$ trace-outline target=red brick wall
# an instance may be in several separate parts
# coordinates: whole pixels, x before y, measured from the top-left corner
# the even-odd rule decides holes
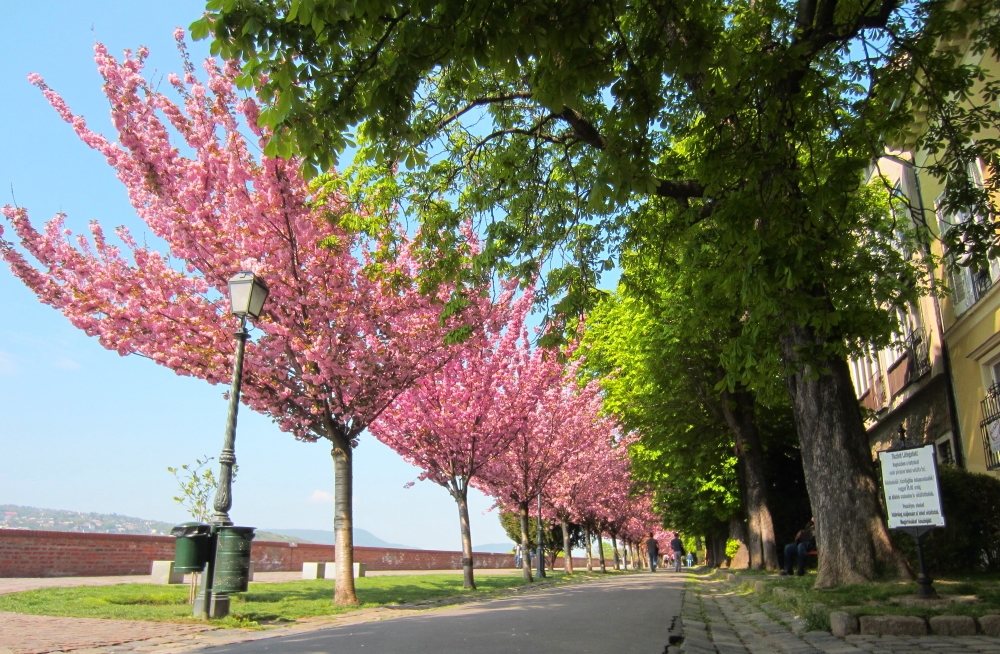
[[[0,577],[112,576],[149,574],[153,560],[173,560],[174,538],[167,536],[151,536],[0,529]],[[461,552],[444,551],[355,547],[355,561],[366,563],[368,570],[414,570],[459,569],[461,565]],[[256,571],[301,571],[303,561],[334,561],[334,547],[329,545],[254,541],[252,551]],[[475,553],[475,568],[510,568],[514,566],[514,555]],[[584,560],[575,558],[574,565],[582,568]],[[557,568],[562,566],[560,558]]]

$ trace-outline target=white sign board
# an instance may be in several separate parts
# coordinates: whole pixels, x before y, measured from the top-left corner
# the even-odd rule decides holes
[[[1000,420],[994,420],[994,421],[987,423],[987,431],[989,438],[991,451],[995,453],[1000,452]]]
[[[928,445],[924,447],[878,453],[882,470],[883,490],[889,517],[888,525],[890,529],[921,527],[944,527],[945,522],[941,507],[936,464],[934,445]]]

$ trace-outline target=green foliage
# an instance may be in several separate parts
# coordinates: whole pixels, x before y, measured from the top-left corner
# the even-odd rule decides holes
[[[725,550],[727,558],[731,559],[735,556],[738,551],[740,546],[739,542],[733,539],[728,539],[726,543],[726,548]]]
[[[1000,571],[1000,480],[988,475],[972,473],[955,467],[943,465],[939,469],[939,483],[946,528],[935,529],[923,536],[922,543],[927,568],[930,575],[982,572],[995,573]],[[893,541],[907,557],[913,570],[918,570],[915,543],[912,537],[898,530],[892,532]]]
[[[217,486],[217,481],[211,467],[214,457],[205,456],[196,460],[195,464],[183,464],[180,468],[168,467],[167,471],[173,474],[179,487],[180,495],[172,498],[185,509],[194,520],[201,522],[208,522],[213,510],[212,503]],[[235,482],[238,469],[238,465],[234,464],[231,478]]]
[[[735,300],[742,325],[726,342],[725,365],[730,384],[759,371],[761,334],[800,324],[819,335],[810,357],[838,357],[863,343],[885,344],[896,326],[887,305],[904,303],[925,290],[920,267],[901,252],[899,224],[892,218],[883,181],[865,186],[866,167],[883,152],[883,134],[941,151],[932,173],[957,179],[969,154],[988,155],[994,139],[970,137],[997,120],[998,84],[984,80],[983,67],[961,60],[961,47],[938,52],[939,42],[966,37],[974,51],[996,53],[1000,44],[999,18],[984,1],[944,6],[934,0],[877,3],[842,11],[817,11],[817,3],[596,4],[575,0],[554,5],[538,0],[490,5],[444,0],[432,3],[316,0],[212,0],[208,14],[191,27],[196,38],[213,36],[212,51],[246,61],[242,86],[258,85],[268,105],[259,122],[272,131],[268,154],[301,154],[313,172],[328,170],[344,149],[358,143],[358,159],[372,164],[347,175],[386,191],[398,206],[430,229],[423,234],[427,248],[448,254],[461,221],[474,216],[489,239],[479,260],[526,279],[545,268],[553,312],[572,316],[597,302],[596,282],[618,255],[635,250],[655,259],[669,242],[686,244],[686,262],[704,267],[718,293]],[[919,113],[932,127],[918,136],[907,132]],[[987,198],[956,191],[959,204]],[[978,240],[992,242],[996,235],[984,228]],[[961,108],[970,97],[978,103],[974,111]]]
[[[548,555],[563,552],[563,537],[561,523],[543,519],[542,523],[543,541],[543,551]],[[515,511],[499,511],[499,521],[510,539],[516,543],[521,543],[520,515]],[[585,544],[585,538],[582,526],[570,522],[570,538],[571,548],[583,548]],[[537,550],[537,518],[529,515],[528,522],[529,549],[533,552]]]
[[[633,476],[653,489],[656,510],[665,516],[666,524],[687,533],[704,533],[710,524],[727,519],[740,508],[731,433],[703,401],[718,380],[709,354],[691,343],[704,332],[684,332],[684,326],[664,318],[656,312],[677,307],[672,295],[656,306],[627,294],[617,294],[598,304],[589,314],[583,345],[585,371],[601,379],[605,394],[605,409],[619,416],[625,429],[640,436],[630,448]]]

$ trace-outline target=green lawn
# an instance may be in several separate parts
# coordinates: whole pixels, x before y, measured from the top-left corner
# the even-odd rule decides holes
[[[188,601],[188,586],[166,586],[142,584],[124,584],[115,586],[54,588],[0,595],[0,611],[57,616],[109,618],[157,621],[194,621]],[[230,617],[217,623],[221,626],[256,627],[310,617],[343,613],[353,608],[335,607],[332,603],[334,584],[331,580],[276,583],[251,583],[249,592],[233,595]],[[356,580],[357,593],[362,608],[401,604],[445,598],[464,598],[473,594],[484,598],[502,591],[522,586],[526,583],[520,575],[484,575],[476,579],[478,590],[469,591],[462,588],[462,576],[455,574],[365,577]],[[549,573],[548,579],[556,583],[568,581],[561,572]],[[580,579],[587,577],[587,573],[578,573],[573,577]]]
[[[815,571],[803,577],[784,577],[760,574],[750,574],[740,571],[740,592],[745,593],[749,599],[759,602],[771,602],[806,619],[810,627],[829,630],[829,612],[842,611],[855,615],[912,615],[927,618],[937,615],[965,615],[975,617],[990,614],[1000,614],[1000,576],[993,574],[984,574],[964,576],[950,576],[934,580],[933,586],[942,599],[954,599],[975,597],[976,601],[933,602],[924,604],[911,602],[907,599],[916,596],[917,588],[916,582],[888,581],[851,585],[832,589],[814,590]],[[754,581],[765,581],[766,589],[762,594],[754,591]]]

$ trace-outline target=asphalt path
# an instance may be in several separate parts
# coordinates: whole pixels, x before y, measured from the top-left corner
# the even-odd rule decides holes
[[[426,614],[321,630],[305,634],[272,638],[206,650],[212,654],[277,652],[292,654],[438,654],[462,653],[491,654],[527,652],[568,653],[662,654],[668,644],[671,622],[680,614],[684,574],[659,572],[630,574],[496,600],[431,611]]]

